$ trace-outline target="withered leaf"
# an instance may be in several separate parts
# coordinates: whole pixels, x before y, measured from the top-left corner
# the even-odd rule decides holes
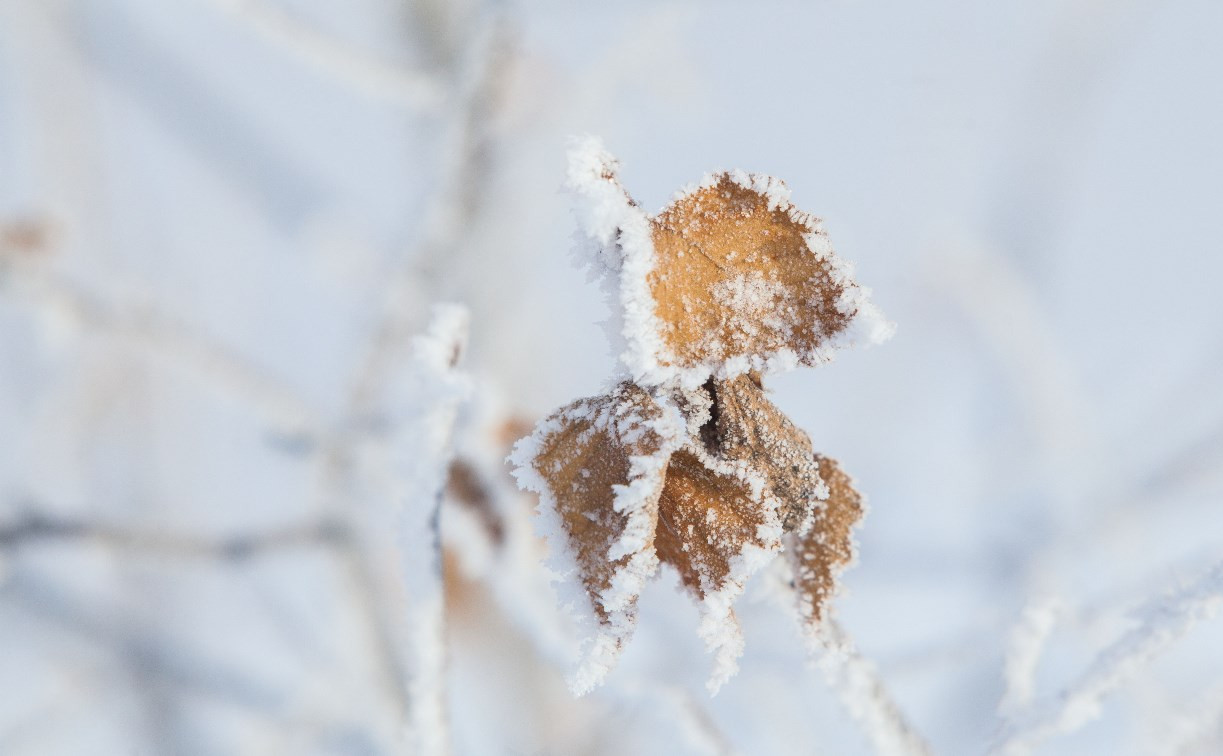
[[[651,235],[657,261],[648,279],[668,356],[662,355],[659,362],[685,368],[744,357],[756,363],[779,353],[792,353],[802,365],[820,362],[820,348],[847,326],[856,312],[843,312],[838,306],[847,286],[852,286],[825,242],[814,251],[807,238],[824,239],[818,221],[768,193],[780,183],[760,177],[725,173],[676,201],[653,219]]]
[[[596,139],[586,139],[571,150],[569,184],[584,202],[579,214],[589,264],[609,281],[618,310],[620,375],[632,376],[607,396],[577,401],[547,418],[512,456],[521,485],[542,494],[541,512],[568,545],[584,592],[602,626],[573,687],[580,694],[601,682],[633,626],[636,597],[661,560],[673,566],[701,606],[701,635],[717,654],[712,689],[732,674],[744,644],[731,606],[751,576],[786,547],[803,620],[814,628],[823,621],[840,573],[854,558],[852,530],[863,514],[862,500],[836,462],[813,453],[811,442],[764,394],[759,374],[829,360],[835,347],[887,338],[892,329],[851,277],[849,266],[835,255],[818,220],[794,208],[781,181],[739,171],[716,174],[679,197],[654,218],[645,213],[617,181],[617,162]]]
[[[620,384],[610,395],[580,400],[560,409],[541,424],[532,438],[538,443],[532,455],[523,458],[539,477],[519,476],[525,484],[543,494],[545,507],[554,507],[592,607],[604,625],[631,625],[639,583],[655,571],[654,536],[657,520],[657,501],[661,492],[669,440],[661,430],[664,412],[649,394],[630,382]]]
[[[731,380],[712,380],[705,385],[714,400],[710,423],[702,432],[706,447],[722,459],[745,466],[751,473],[764,477],[765,494],[776,499],[784,530],[788,532],[800,527],[826,492],[808,435],[787,418],[764,394],[758,376],[745,375]]]
[[[754,497],[748,486],[733,476],[716,472],[689,450],[681,450],[672,455],[659,505],[656,547],[660,559],[676,568],[684,585],[701,600],[710,592],[722,590],[733,571],[732,563],[749,545],[774,551],[779,545],[765,532],[773,514],[769,506]]]
[[[832,458],[816,455],[820,474],[828,488],[829,496],[816,511],[814,522],[807,532],[788,535],[787,547],[794,572],[794,581],[800,615],[810,628],[814,628],[822,622],[826,614],[828,602],[836,592],[838,576],[855,558],[855,547],[852,531],[864,514],[862,497],[854,487],[852,480]]]

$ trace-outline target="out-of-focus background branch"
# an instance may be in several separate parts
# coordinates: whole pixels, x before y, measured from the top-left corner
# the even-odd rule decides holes
[[[868,753],[888,746],[941,753],[1216,753],[1223,749],[1218,565],[1223,552],[1223,308],[1217,215],[1223,203],[1222,9],[1207,0],[990,4],[442,2],[438,0],[41,0],[0,0],[0,680],[0,754],[375,754],[408,752],[404,731],[431,696],[444,717],[418,741],[466,753]],[[668,574],[643,595],[638,632],[605,687],[578,701],[562,685],[574,634],[550,587],[529,510],[502,465],[511,443],[554,406],[599,389],[610,368],[596,289],[567,260],[573,223],[561,192],[567,136],[598,133],[624,162],[623,179],[651,211],[707,170],[736,166],[785,178],[799,207],[815,212],[899,330],[893,343],[774,380],[774,400],[852,473],[873,504],[837,625],[850,656],[809,659],[790,617],[753,585],[740,612],[748,644],[739,675],[710,700],[695,611]],[[466,306],[470,340],[453,377],[471,391],[425,401],[418,340],[436,303]],[[445,445],[415,449],[442,414]]]

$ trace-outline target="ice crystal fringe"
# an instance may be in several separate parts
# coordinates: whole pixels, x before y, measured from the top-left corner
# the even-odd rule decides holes
[[[638,595],[662,562],[672,566],[700,608],[699,634],[716,659],[708,687],[715,692],[735,672],[745,644],[732,607],[752,576],[789,549],[798,611],[804,625],[821,626],[842,569],[854,560],[852,529],[864,513],[860,496],[835,461],[814,453],[809,438],[769,402],[762,388],[763,375],[799,366],[827,363],[840,348],[887,339],[892,329],[853,278],[851,266],[835,255],[819,220],[791,205],[788,188],[776,178],[737,171],[713,173],[683,191],[657,215],[647,215],[618,182],[619,163],[595,138],[573,143],[566,182],[576,199],[581,259],[602,282],[612,313],[609,328],[619,371],[606,395],[579,400],[553,413],[516,445],[510,459],[520,486],[540,495],[539,519],[566,592],[563,599],[591,628],[578,667],[570,681],[575,693],[585,693],[603,681],[634,629]]]

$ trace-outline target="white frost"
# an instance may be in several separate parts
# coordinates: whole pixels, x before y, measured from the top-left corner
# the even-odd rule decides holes
[[[400,504],[399,549],[409,615],[406,656],[409,707],[407,733],[413,753],[442,754],[450,749],[445,704],[444,601],[438,527],[439,507],[453,453],[454,430],[460,406],[468,399],[472,388],[468,377],[455,369],[467,340],[468,317],[466,309],[456,305],[435,306],[426,334],[414,339],[409,387],[397,396],[398,406],[392,409],[398,420],[391,444],[404,480]]]
[[[668,403],[658,404],[663,411],[659,418],[643,418],[635,406],[615,401],[614,397],[580,400],[540,424],[530,436],[518,442],[509,458],[520,486],[540,494],[539,529],[550,545],[550,567],[557,575],[560,598],[580,624],[588,629],[579,665],[568,681],[574,693],[581,696],[601,684],[618,659],[619,653],[636,625],[633,604],[647,582],[657,573],[659,561],[652,544],[657,501],[663,486],[667,462],[686,432],[685,422],[679,411]],[[625,528],[616,541],[608,545],[607,561],[630,557],[612,576],[611,583],[596,599],[608,617],[606,622],[601,622],[581,581],[577,559],[558,512],[558,503],[549,483],[533,466],[545,440],[568,423],[582,420],[592,423],[590,432],[609,433],[626,444],[646,433],[655,433],[662,441],[658,454],[629,456],[628,483],[614,486],[613,509],[627,517]]]
[[[851,319],[848,326],[810,354],[800,355],[785,347],[766,353],[736,355],[726,359],[713,359],[688,367],[680,367],[663,339],[664,325],[658,317],[648,279],[656,264],[650,216],[642,210],[617,181],[619,163],[595,136],[573,139],[568,156],[567,187],[574,195],[579,231],[578,257],[601,282],[612,313],[606,327],[622,374],[642,386],[669,386],[693,389],[712,377],[730,379],[754,369],[766,374],[790,370],[802,363],[821,364],[832,360],[836,352],[843,348],[878,343],[891,337],[895,328],[869,299],[869,290],[852,282],[852,266],[834,253],[818,219],[791,205],[789,187],[774,177],[737,170],[712,173],[675,195],[675,201],[717,184],[723,176],[765,197],[770,210],[780,211],[815,230],[805,236],[810,253],[830,265],[834,281],[844,289],[835,306]],[[720,283],[729,301],[743,304],[743,321],[767,324],[780,318],[767,307],[778,300],[778,285],[762,275]]]
[[[1050,737],[1071,733],[1099,715],[1104,698],[1136,675],[1140,670],[1199,623],[1214,617],[1223,605],[1223,562],[1193,583],[1147,609],[1139,625],[1101,652],[1079,679],[1055,695],[1039,702],[1011,723],[991,752],[1002,754],[1025,754]]]

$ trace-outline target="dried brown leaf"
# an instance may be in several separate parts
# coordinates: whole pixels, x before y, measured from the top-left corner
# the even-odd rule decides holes
[[[771,538],[761,536],[762,526],[769,524],[772,514],[770,508],[753,495],[748,485],[733,476],[715,472],[691,450],[680,450],[672,456],[659,506],[656,548],[660,559],[676,568],[684,584],[701,600],[710,592],[721,590],[732,573],[732,561],[749,546],[771,549],[776,547]]]
[[[530,463],[554,504],[583,584],[599,619],[607,625],[616,611],[631,619],[635,595],[622,607],[605,607],[605,599],[616,577],[637,554],[652,554],[657,516],[657,500],[662,488],[662,459],[652,480],[642,480],[642,473],[634,470],[631,458],[668,454],[666,439],[655,428],[664,413],[648,393],[631,383],[622,383],[611,395],[580,400],[559,410],[542,423],[537,434],[539,445]],[[638,479],[647,488],[634,492],[643,498],[631,511],[617,511],[617,497]],[[636,539],[635,548],[613,557],[617,545],[623,551],[626,535]]]
[[[763,476],[765,494],[776,499],[784,530],[788,532],[799,528],[826,492],[813,452],[809,437],[769,401],[761,387],[759,376],[747,375],[728,381],[711,381],[706,385],[713,398],[710,423],[702,430],[705,446],[721,459],[744,466],[753,474]]]
[[[788,545],[794,570],[794,582],[798,600],[800,614],[810,627],[814,627],[823,621],[827,612],[827,604],[837,591],[839,574],[855,559],[855,547],[852,531],[864,515],[863,500],[850,478],[835,460],[817,454],[820,474],[828,488],[829,496],[816,511],[814,522],[805,533],[792,534]]]
[[[652,221],[652,240],[657,259],[648,280],[670,358],[660,355],[661,364],[684,368],[737,358],[760,358],[791,350],[803,365],[819,362],[819,349],[846,327],[854,313],[842,313],[837,306],[847,283],[831,255],[818,254],[808,245],[808,234],[824,235],[815,219],[773,199],[764,192],[743,185],[728,174],[721,174],[716,181],[676,200]]]

